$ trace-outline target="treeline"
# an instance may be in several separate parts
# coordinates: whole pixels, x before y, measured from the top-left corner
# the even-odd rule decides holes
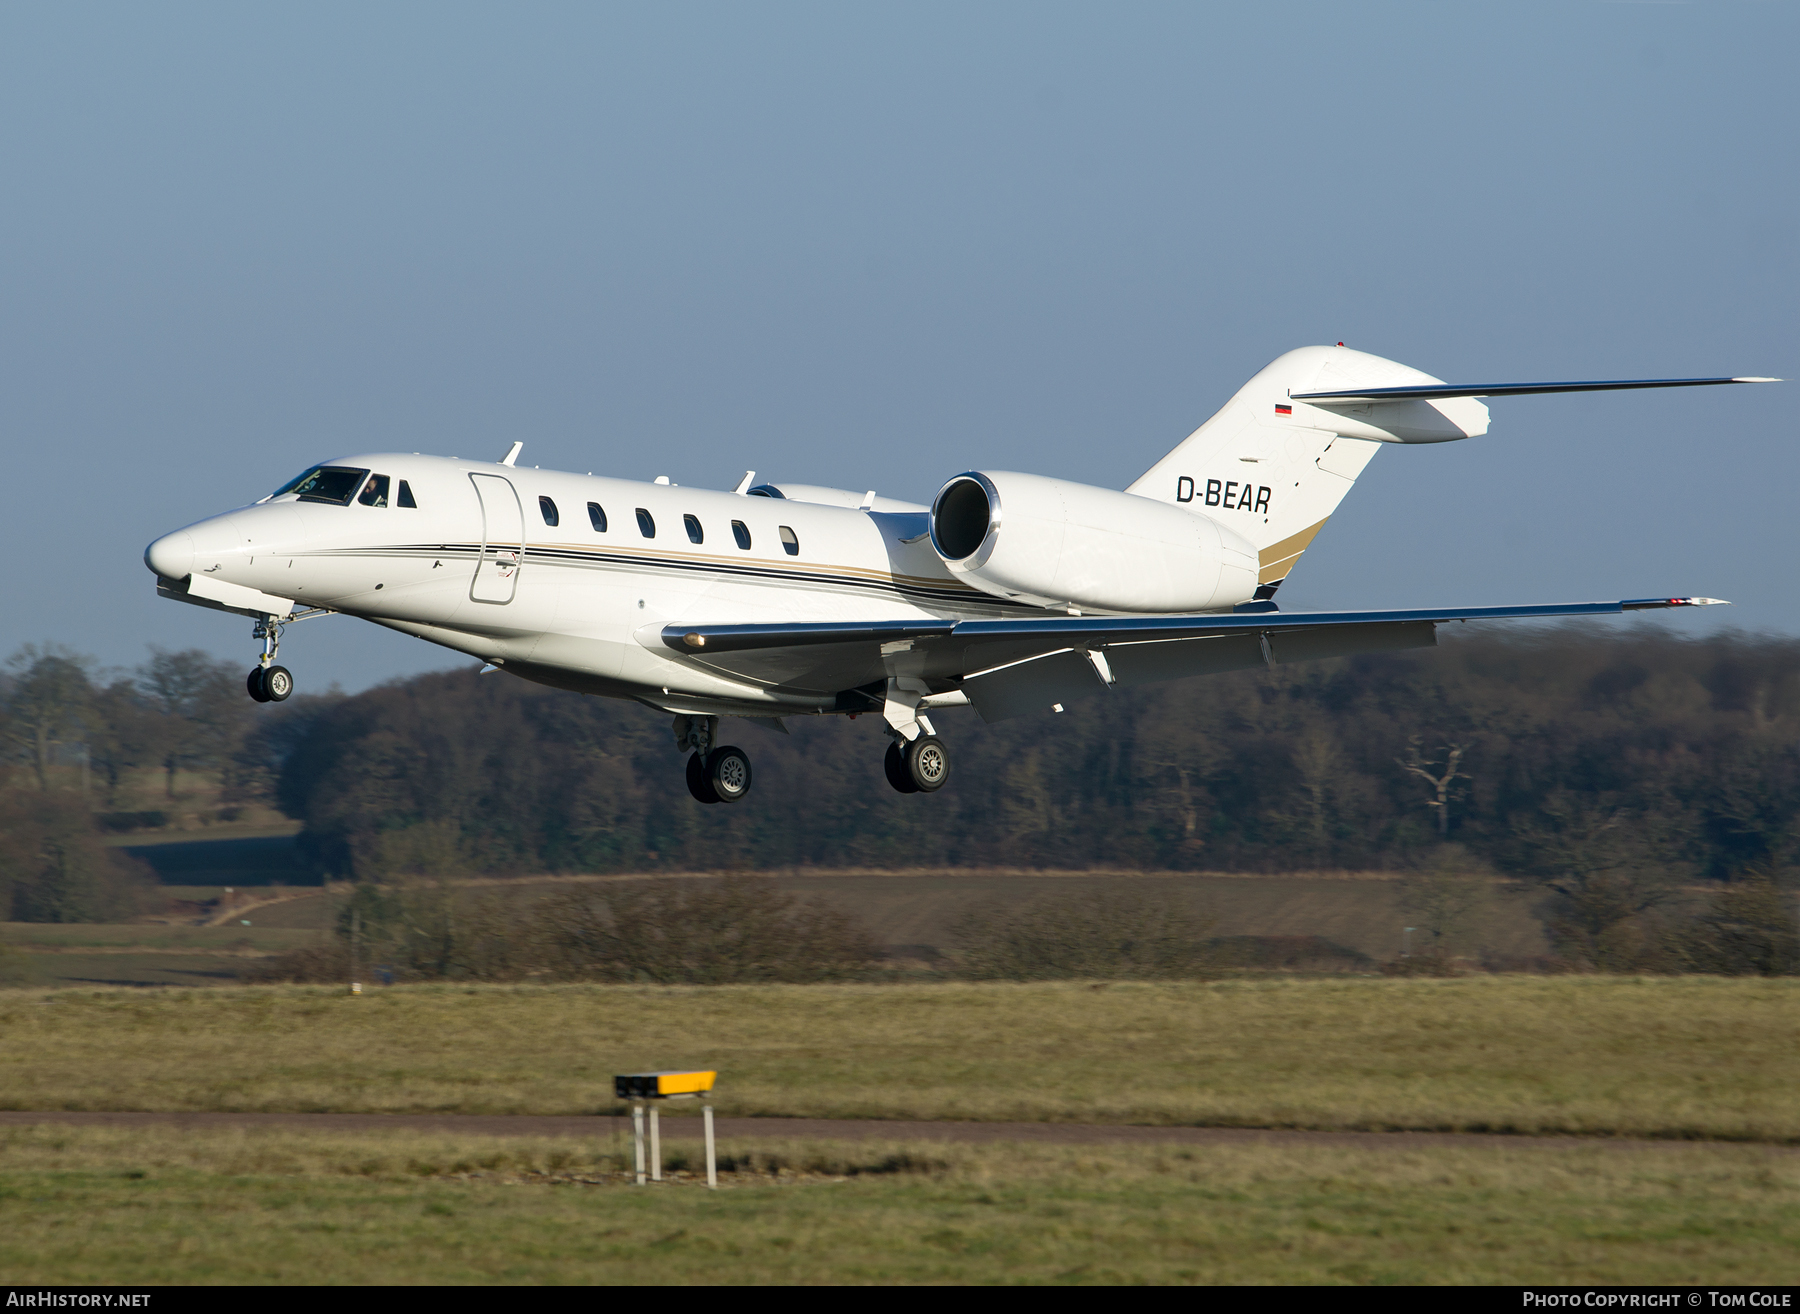
[[[209,778],[215,815],[228,819],[239,806],[272,798],[275,773],[287,746],[283,736],[303,718],[261,710],[244,695],[243,672],[198,651],[153,651],[136,670],[105,672],[90,658],[57,645],[27,645],[10,656],[0,676],[0,919],[59,922],[129,920],[151,897],[152,880],[140,865],[100,842],[100,832],[164,824],[177,806],[177,774],[198,772]],[[118,811],[123,784],[131,773],[159,775],[162,807]]]
[[[879,765],[887,742],[875,718],[790,718],[791,736],[727,719],[722,731],[752,754],[757,783],[745,803],[705,807],[689,798],[666,716],[634,704],[576,696],[473,670],[416,677],[345,698],[297,698],[272,710],[244,697],[240,672],[195,653],[156,653],[139,671],[103,678],[66,650],[22,649],[0,683],[0,722],[13,762],[0,813],[0,897],[14,916],[73,921],[114,914],[129,901],[131,878],[94,838],[127,772],[156,770],[171,791],[178,771],[213,773],[219,799],[274,804],[304,823],[303,850],[321,872],[375,886],[476,874],[756,871],[802,867],[992,867],[1258,871],[1379,868],[1405,871],[1420,890],[1441,875],[1435,907],[1408,914],[1447,928],[1485,881],[1531,881],[1555,952],[1567,963],[1635,970],[1787,970],[1800,816],[1800,640],[1734,635],[1687,641],[1648,628],[1447,634],[1439,650],[1382,655],[1169,683],[1074,703],[1066,713],[985,726],[967,711],[938,717],[954,757],[950,784],[936,795],[897,795]]]
[[[216,772],[225,801],[247,801],[268,794],[275,762],[265,736],[283,718],[262,715],[244,691],[245,669],[222,662],[199,650],[173,652],[153,648],[150,659],[131,671],[102,671],[92,658],[60,646],[26,644],[11,656],[0,679],[0,727],[10,764],[26,773],[41,792],[50,790],[54,781],[77,788],[102,810],[114,803],[126,774],[149,767],[161,771],[165,796],[175,797],[177,771]]]
[[[899,796],[882,779],[884,737],[875,718],[791,718],[789,737],[727,719],[721,733],[751,752],[757,784],[743,805],[701,807],[688,796],[665,716],[632,704],[555,692],[501,674],[441,673],[387,685],[315,710],[279,760],[279,806],[306,822],[305,845],[322,870],[357,879],[404,874],[959,866],[1265,871],[1415,867],[1448,842],[1499,872],[1531,875],[1650,867],[1673,879],[1720,881],[1793,867],[1800,819],[1800,641],[1737,636],[1690,642],[1645,629],[1620,633],[1561,630],[1518,637],[1450,635],[1437,651],[1374,656],[1168,683],[1071,704],[1068,712],[985,726],[967,711],[937,717],[954,756],[950,785],[934,795]]]

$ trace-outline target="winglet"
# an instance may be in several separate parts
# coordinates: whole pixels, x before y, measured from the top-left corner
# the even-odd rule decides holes
[[[1625,600],[1620,605],[1621,610],[1627,611],[1688,606],[1731,605],[1728,600],[1705,597],[1680,597],[1676,598],[1664,598]]]
[[[737,496],[746,496],[754,481],[756,472],[748,469],[741,480],[733,491]]]
[[[524,445],[522,441],[514,441],[505,457],[499,463],[505,466],[514,466],[517,459]]]

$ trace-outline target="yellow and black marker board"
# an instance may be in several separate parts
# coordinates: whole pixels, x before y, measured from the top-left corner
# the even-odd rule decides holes
[[[712,1091],[716,1076],[716,1071],[665,1071],[614,1076],[616,1098],[624,1100],[655,1099],[681,1095],[697,1095]]]

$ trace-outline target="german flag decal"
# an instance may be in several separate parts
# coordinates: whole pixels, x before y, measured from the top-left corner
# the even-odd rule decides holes
[[[1292,410],[1291,405],[1281,404],[1275,404],[1275,413],[1279,415],[1292,415]]]

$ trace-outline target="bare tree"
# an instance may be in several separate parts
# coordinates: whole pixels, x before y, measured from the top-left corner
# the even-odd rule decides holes
[[[1519,829],[1542,880],[1556,897],[1545,925],[1559,953],[1605,970],[1628,971],[1639,965],[1649,945],[1646,915],[1670,905],[1675,899],[1674,835],[1668,822],[1657,815],[1604,806],[1585,806],[1560,793],[1546,802],[1539,822]]]
[[[17,750],[31,761],[40,790],[49,789],[49,767],[56,747],[84,731],[93,694],[88,672],[92,660],[57,644],[25,644],[6,664],[14,673],[6,698],[6,734]]]
[[[1332,735],[1322,728],[1313,726],[1300,740],[1293,751],[1292,758],[1307,797],[1309,834],[1315,851],[1322,855],[1330,849],[1330,797],[1344,766]]]
[[[152,647],[152,658],[139,669],[137,685],[161,717],[159,755],[165,774],[165,793],[173,798],[175,773],[185,763],[218,763],[224,759],[242,717],[243,700],[235,669],[199,650],[172,652]]]
[[[1455,780],[1471,778],[1458,768],[1467,750],[1466,745],[1454,744],[1441,746],[1440,751],[1446,754],[1440,773],[1434,756],[1428,761],[1420,751],[1418,737],[1409,739],[1410,761],[1396,760],[1396,764],[1409,773],[1419,776],[1432,786],[1435,796],[1427,800],[1426,805],[1437,809],[1437,825],[1440,838],[1447,838],[1449,825],[1450,791]]]
[[[1400,907],[1409,922],[1422,936],[1424,954],[1441,959],[1456,949],[1466,947],[1491,900],[1491,878],[1484,866],[1461,850],[1461,845],[1447,845],[1438,847],[1427,865],[1410,873],[1399,882]]]

